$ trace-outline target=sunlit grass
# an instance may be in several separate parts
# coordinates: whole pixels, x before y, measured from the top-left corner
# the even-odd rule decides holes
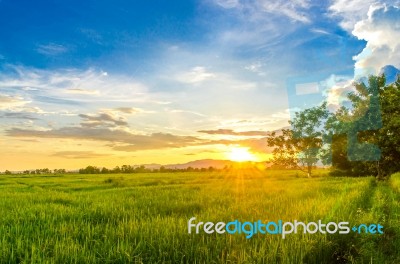
[[[365,236],[306,235],[302,234],[290,235],[284,240],[279,236],[258,234],[247,240],[244,235],[187,234],[187,221],[194,216],[199,221],[257,221],[297,220],[304,221],[346,221],[356,223],[381,221],[391,226],[394,236],[381,241],[395,240],[399,229],[394,219],[399,211],[398,195],[399,177],[393,177],[390,186],[376,186],[374,178],[330,178],[323,169],[317,173],[318,177],[309,179],[293,171],[261,171],[242,168],[225,172],[201,173],[167,173],[91,175],[69,175],[56,177],[42,176],[2,176],[0,180],[0,259],[4,262],[44,262],[113,263],[117,262],[160,263],[330,263],[336,258],[355,263],[368,263],[372,256],[376,264],[383,260],[394,261],[397,257],[390,252],[386,254],[378,248],[380,242]],[[387,203],[393,208],[391,212],[384,211]]]

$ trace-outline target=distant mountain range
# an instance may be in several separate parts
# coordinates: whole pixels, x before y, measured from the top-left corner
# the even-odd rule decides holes
[[[242,164],[249,164],[258,165],[256,164],[264,165],[267,163],[265,162],[250,162],[240,163],[228,160],[203,159],[203,160],[190,161],[190,162],[179,164],[172,164],[164,165],[152,163],[153,164],[143,164],[138,166],[145,166],[145,168],[152,169],[158,169],[162,166],[167,169],[185,169],[189,167],[196,168],[207,168],[212,167],[220,169],[224,168],[226,165],[227,167]]]

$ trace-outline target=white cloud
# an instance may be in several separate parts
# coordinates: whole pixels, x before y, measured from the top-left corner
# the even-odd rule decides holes
[[[400,47],[399,43],[400,35],[400,26],[399,22],[400,12],[399,6],[400,0],[391,0],[387,1],[379,0],[334,0],[329,8],[330,14],[341,18],[341,26],[346,30],[350,32],[356,37],[361,40],[365,40],[367,44],[361,53],[353,57],[355,61],[355,79],[371,74],[378,74],[381,68],[387,65],[393,65],[396,67],[400,67]]]
[[[400,8],[392,6],[383,6],[377,7],[371,6],[368,13],[368,17],[356,23],[352,33],[360,39],[367,41],[367,45],[361,53],[354,57],[356,61],[355,68],[357,74],[377,74],[382,67],[386,65],[393,65],[396,67],[400,67],[400,26],[399,22],[400,14]]]
[[[341,26],[348,31],[352,31],[356,23],[366,17],[369,9],[371,5],[377,2],[377,0],[334,0],[329,8],[329,10],[333,16],[337,16],[341,18]]]
[[[188,72],[185,72],[180,74],[175,78],[180,81],[186,83],[192,83],[190,84],[198,83],[215,78],[216,76],[215,74],[207,71],[205,67],[198,66],[193,68]]]
[[[31,101],[25,100],[24,99],[24,98],[18,96],[14,96],[4,95],[0,94],[0,110],[6,110],[4,109],[11,110],[21,107],[29,103]]]

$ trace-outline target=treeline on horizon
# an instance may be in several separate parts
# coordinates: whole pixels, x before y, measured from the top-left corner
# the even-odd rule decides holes
[[[94,166],[88,166],[85,168],[79,169],[78,172],[80,174],[102,174],[125,173],[157,173],[162,172],[160,173],[175,172],[211,172],[223,170],[221,169],[215,168],[211,166],[207,168],[195,168],[191,167],[183,168],[166,168],[164,165],[159,168],[147,168],[143,165],[139,166],[123,165],[121,167],[117,166],[113,169],[109,169],[105,167],[101,168]],[[225,165],[224,170],[229,169],[229,167]]]
[[[47,168],[21,171],[15,172],[9,170],[5,170],[2,174],[9,175],[17,174],[32,175],[58,174],[77,174],[75,173],[84,174],[106,174],[129,173],[148,173],[187,172],[211,172],[229,170],[233,168],[233,166],[226,166],[223,168],[216,168],[212,166],[205,168],[190,167],[184,168],[166,168],[164,165],[159,168],[147,168],[143,165],[139,166],[123,165],[121,166],[116,166],[115,168],[111,169],[105,167],[89,166],[76,170],[56,169],[52,170]]]

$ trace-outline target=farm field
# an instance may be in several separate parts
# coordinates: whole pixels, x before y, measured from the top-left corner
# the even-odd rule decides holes
[[[192,173],[186,172],[168,173],[86,175],[79,174],[53,175],[0,175],[0,263],[7,263],[400,263],[400,227],[399,223],[400,205],[400,174],[394,174],[388,182],[377,182],[371,177],[358,178],[328,177],[325,171],[320,171],[317,177],[309,179],[292,171],[264,171],[235,170],[228,172]],[[188,234],[188,219],[196,216],[196,221],[229,222],[237,219],[241,221],[276,221],[280,219],[287,221],[347,221],[353,224],[378,223],[384,226],[384,235],[360,234],[352,232],[346,235],[334,234],[290,234],[283,240],[281,236],[256,234],[248,240],[244,234]]]

